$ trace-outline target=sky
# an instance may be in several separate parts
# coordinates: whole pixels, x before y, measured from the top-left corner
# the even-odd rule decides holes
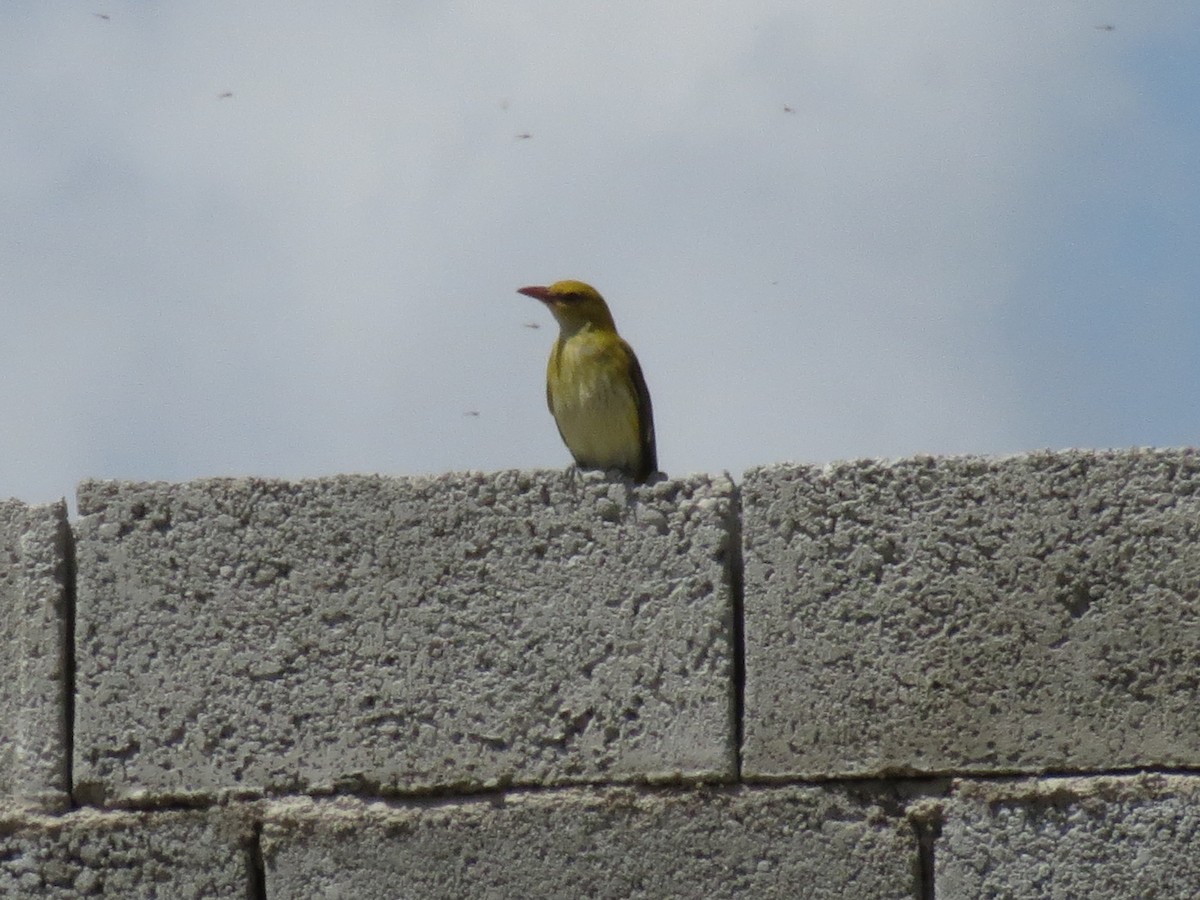
[[[654,403],[660,467],[670,475],[917,454],[1007,454],[1043,448],[1193,445],[1200,431],[1200,5],[1191,0],[1132,3],[1078,0],[629,2],[202,2],[6,0],[0,15],[0,495],[40,503],[71,496],[82,478],[173,480],[232,475],[298,478],[356,472],[393,475],[564,466],[570,462],[544,403],[544,365],[557,329],[547,310],[515,289],[575,277],[600,289],[641,362]]]

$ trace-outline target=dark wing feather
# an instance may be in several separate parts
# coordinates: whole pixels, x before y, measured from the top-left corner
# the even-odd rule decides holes
[[[634,386],[640,433],[640,464],[633,476],[638,483],[644,482],[658,470],[655,433],[651,400],[647,386],[639,363],[631,347],[627,343],[622,342],[629,358],[631,378]]]

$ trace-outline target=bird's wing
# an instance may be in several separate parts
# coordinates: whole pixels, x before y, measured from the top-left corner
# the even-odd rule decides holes
[[[634,387],[639,426],[641,464],[637,480],[642,481],[658,470],[655,433],[650,395],[638,360],[631,347],[622,340],[621,344],[628,357],[630,374]]]

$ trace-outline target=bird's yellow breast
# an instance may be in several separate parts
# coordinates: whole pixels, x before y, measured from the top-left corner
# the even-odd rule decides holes
[[[578,464],[585,467],[633,469],[638,465],[641,443],[636,395],[631,376],[631,352],[615,333],[599,333],[584,331],[558,341],[552,353],[548,367],[548,401],[563,439]]]

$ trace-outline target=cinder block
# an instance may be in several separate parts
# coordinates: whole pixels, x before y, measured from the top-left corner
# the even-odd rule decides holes
[[[730,480],[700,476],[637,488],[592,474],[507,472],[405,479],[359,476],[296,482],[235,479],[175,484],[84,483],[79,490],[76,796],[95,802],[128,803],[155,796],[345,791],[384,793],[581,782],[732,778],[735,770],[729,569],[736,533]]]
[[[1104,898],[1108,900],[1142,900],[1146,898],[1194,898],[1200,893],[1200,777],[1144,775],[1130,778],[1088,778],[1031,780],[1012,784],[962,783],[945,809],[941,835],[935,844],[935,879],[937,900],[974,900],[993,897],[1046,898]]]
[[[339,897],[373,900],[480,897],[561,898],[685,898],[783,897],[915,900],[918,895],[916,838],[893,801],[862,799],[835,788],[785,787],[760,789],[716,788],[685,791],[639,792],[629,789],[548,791],[446,803],[422,809],[399,809],[347,800],[272,802],[262,832],[266,894],[276,900]]]
[[[73,898],[98,896],[135,900],[203,898],[255,898],[253,885],[260,879],[252,862],[255,844],[254,829],[229,811],[101,812],[81,809],[59,817],[30,815],[24,812],[0,809],[0,898]]]
[[[1196,715],[1200,652],[1200,456],[1193,450],[1047,453],[1003,459],[959,458],[844,463],[823,468],[773,467],[749,472],[743,490],[746,660],[744,773],[751,778],[858,776],[892,773],[1006,773],[1200,766],[1200,716]]]
[[[48,808],[63,807],[67,800],[67,710],[69,661],[67,656],[70,539],[64,502],[33,507],[15,500],[0,501],[0,798]]]

